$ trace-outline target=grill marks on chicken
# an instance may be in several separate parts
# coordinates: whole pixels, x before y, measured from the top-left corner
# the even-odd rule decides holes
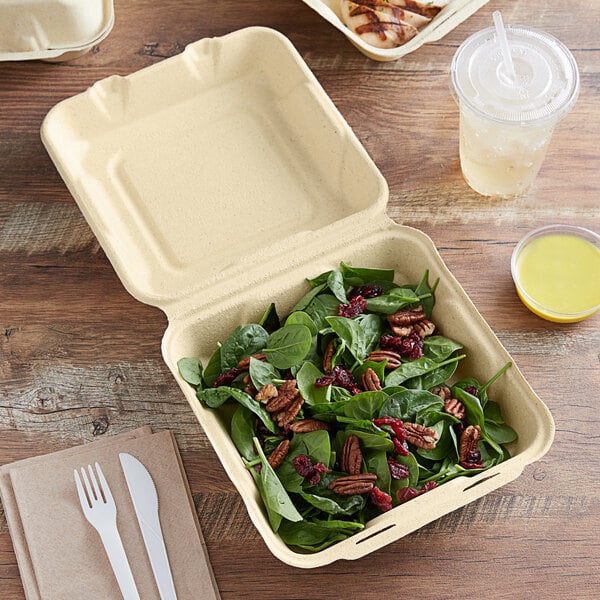
[[[402,45],[417,35],[419,28],[429,23],[431,19],[447,2],[443,0],[432,3],[415,0],[341,0],[341,12],[344,23],[365,42],[375,47],[382,48],[392,48]]]

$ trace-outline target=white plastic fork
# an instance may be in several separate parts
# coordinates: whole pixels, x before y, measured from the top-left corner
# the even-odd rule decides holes
[[[139,596],[129,563],[116,525],[116,504],[99,464],[96,461],[95,466],[98,478],[95,474],[90,464],[87,468],[88,472],[82,467],[80,476],[78,471],[74,469],[74,477],[79,498],[84,515],[91,525],[96,529],[100,536],[114,573],[124,600],[139,600]]]

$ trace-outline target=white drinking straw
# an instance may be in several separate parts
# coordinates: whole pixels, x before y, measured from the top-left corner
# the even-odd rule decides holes
[[[514,82],[516,78],[516,74],[505,29],[500,11],[494,11],[492,15],[494,21],[497,39],[500,45],[502,51],[504,64],[509,78]]]

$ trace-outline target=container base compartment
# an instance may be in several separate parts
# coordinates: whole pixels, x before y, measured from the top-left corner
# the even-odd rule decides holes
[[[492,387],[490,394],[500,405],[506,422],[517,431],[518,439],[507,446],[512,458],[474,476],[456,478],[431,491],[369,521],[364,530],[319,552],[307,553],[290,548],[272,531],[256,487],[227,431],[227,419],[201,404],[194,391],[182,378],[177,369],[177,361],[183,357],[197,357],[205,365],[217,346],[239,325],[258,321],[269,304],[275,302],[279,316],[285,316],[309,288],[305,279],[338,267],[341,261],[359,267],[394,269],[396,283],[416,283],[427,269],[430,282],[440,279],[436,292],[436,303],[432,317],[442,334],[462,343],[467,358],[460,362],[454,378],[473,377],[485,382],[511,358],[443,262],[430,239],[419,230],[390,223],[383,229],[337,245],[304,261],[300,258],[278,265],[264,265],[265,279],[259,283],[254,282],[241,292],[208,306],[199,301],[196,310],[171,321],[163,339],[163,356],[181,387],[228,475],[240,493],[250,516],[272,553],[285,563],[302,568],[318,567],[340,559],[355,559],[398,539],[445,514],[457,509],[518,477],[525,465],[538,459],[549,449],[554,433],[554,425],[548,409],[537,397],[514,364]]]

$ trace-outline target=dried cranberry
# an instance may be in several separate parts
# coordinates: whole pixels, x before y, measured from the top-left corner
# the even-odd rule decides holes
[[[357,296],[361,296],[366,299],[369,298],[373,298],[381,295],[385,292],[382,287],[377,285],[366,285],[362,286],[354,287],[347,295],[348,299],[351,299]]]
[[[317,387],[324,387],[330,385],[335,385],[347,389],[353,396],[364,391],[356,382],[351,372],[341,365],[336,365],[331,373],[331,374],[323,377],[317,378],[314,385]]]
[[[421,488],[418,494],[422,494],[427,492],[437,487],[437,483],[434,481],[429,481],[431,482],[426,482]]]
[[[409,470],[407,466],[399,463],[390,456],[387,460],[389,467],[390,473],[393,479],[404,479],[409,477]]]
[[[407,438],[406,433],[403,422],[399,419],[388,416],[384,416],[384,417],[373,419],[373,423],[377,426],[386,425],[390,427],[397,438],[401,441],[405,441]]]
[[[293,458],[292,461],[294,467],[297,473],[309,481],[310,484],[315,485],[319,483],[321,478],[321,474],[330,472],[332,471],[320,462],[313,464],[310,458],[306,455],[300,454]]]
[[[415,497],[423,494],[437,487],[436,481],[431,481],[425,483],[419,490],[409,487],[402,488],[398,490],[396,495],[399,503],[403,503]]]
[[[349,318],[353,318],[361,314],[366,310],[367,302],[362,296],[358,295],[351,299],[348,304],[339,304],[338,309],[338,316]]]
[[[392,498],[390,495],[376,487],[371,490],[369,498],[373,505],[381,511],[384,512],[388,511],[392,509]]]
[[[397,438],[393,438],[393,442],[395,451],[398,454],[402,456],[408,456],[409,454],[409,450],[408,445],[406,441],[402,441]]]
[[[314,473],[314,468],[312,463],[310,459],[307,455],[299,454],[292,459],[293,465],[297,473],[303,477],[307,477]]]
[[[396,493],[396,498],[399,503],[403,503],[419,495],[419,491],[409,486],[399,489]]]
[[[400,353],[401,346],[402,342],[402,337],[392,335],[388,334],[385,334],[379,337],[379,345],[382,350],[388,350]]]
[[[332,385],[335,381],[335,377],[332,375],[327,375],[329,376],[325,376],[317,378],[314,384],[316,388],[317,387],[325,387],[329,385]]]
[[[423,340],[417,333],[413,331],[409,335],[402,338],[399,351],[402,357],[412,359],[417,359],[423,356]]]
[[[470,450],[464,460],[459,463],[463,468],[468,469],[477,469],[484,468],[481,457],[480,451],[476,450]]]
[[[225,386],[229,386],[241,372],[237,367],[233,367],[227,371],[218,375],[213,385],[213,387]]]
[[[479,393],[479,391],[477,387],[473,386],[468,386],[464,388],[464,391],[476,397],[478,397]]]

